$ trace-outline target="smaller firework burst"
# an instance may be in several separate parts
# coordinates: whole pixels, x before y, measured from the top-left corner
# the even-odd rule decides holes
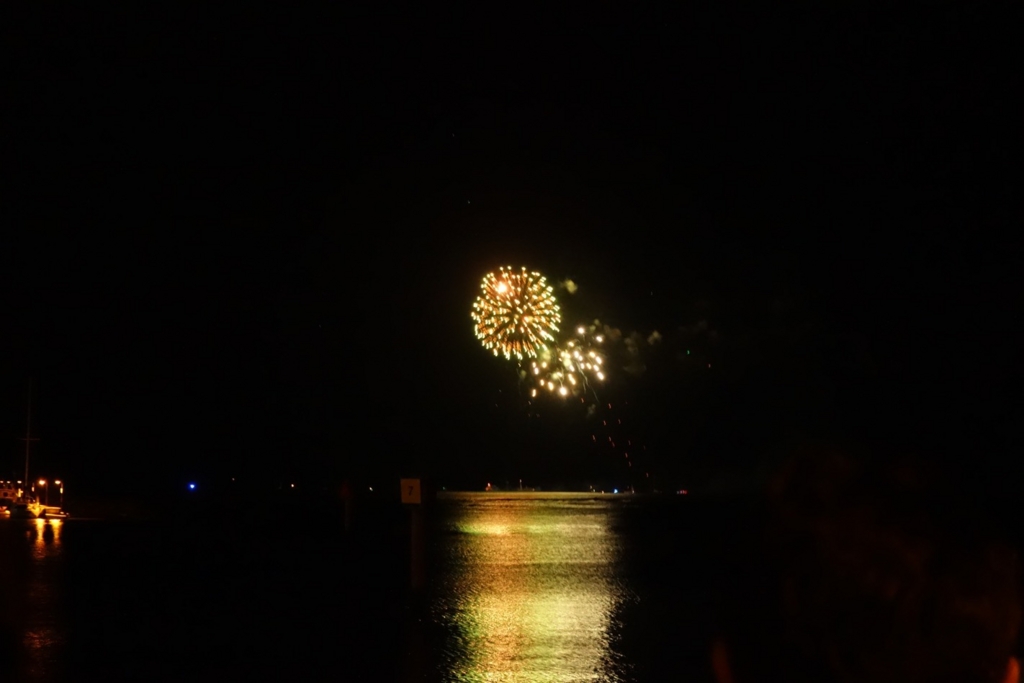
[[[604,382],[606,376],[605,359],[599,348],[604,340],[602,334],[595,334],[596,328],[580,326],[575,331],[576,337],[546,349],[531,363],[530,372],[535,387],[531,390],[531,396],[535,396],[540,392],[546,392],[562,397],[584,397],[589,393],[594,393],[594,382]]]

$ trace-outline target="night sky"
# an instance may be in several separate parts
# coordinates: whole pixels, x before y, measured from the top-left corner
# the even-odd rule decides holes
[[[771,449],[796,437],[828,438],[887,452],[913,451],[1013,491],[1019,477],[1020,297],[1013,112],[1006,19],[948,6],[915,16],[843,13],[628,14],[606,2],[581,14],[464,12],[172,14],[41,14],[4,30],[13,53],[4,100],[0,461],[4,475],[21,473],[27,385],[35,378],[33,472],[101,490],[172,490],[190,480],[232,477],[335,483],[348,474],[378,480],[421,472],[455,487],[479,487],[491,479],[565,485],[652,473],[664,487],[717,485],[752,472]],[[569,324],[597,320],[641,341],[632,356],[623,340],[609,353],[616,365],[594,416],[574,403],[524,406],[513,365],[487,355],[473,336],[469,310],[482,275],[502,265],[526,265],[579,290],[557,292]],[[593,448],[600,420],[620,420],[641,447],[628,474],[616,456]]]

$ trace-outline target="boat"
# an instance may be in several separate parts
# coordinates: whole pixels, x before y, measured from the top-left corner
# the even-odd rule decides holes
[[[36,490],[33,484],[30,494],[29,487],[29,460],[31,443],[39,439],[31,436],[31,408],[32,384],[30,379],[28,402],[25,444],[25,479],[21,481],[6,481],[0,482],[0,508],[5,516],[12,518],[26,518],[30,519],[45,518],[63,518],[69,516],[62,511],[62,506],[57,507],[41,504],[38,499],[31,494]],[[54,484],[61,485],[61,503],[63,503],[63,486],[58,479]],[[45,480],[40,480],[40,485],[46,485]]]
[[[20,492],[19,488],[14,481],[0,481],[0,508],[7,508],[17,500],[20,496]]]
[[[7,508],[8,516],[13,519],[34,519],[48,517],[46,507],[34,501],[17,501]]]

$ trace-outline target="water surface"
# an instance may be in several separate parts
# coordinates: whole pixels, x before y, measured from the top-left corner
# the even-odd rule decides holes
[[[625,680],[628,667],[614,645],[621,626],[621,612],[626,603],[638,599],[619,572],[624,545],[620,531],[615,528],[615,506],[612,500],[590,496],[462,494],[451,498],[438,543],[440,563],[433,617],[451,628],[445,664],[452,681],[512,681],[535,680],[558,681]]]
[[[388,502],[360,509],[347,535],[341,510],[326,508],[285,515],[192,515],[154,520],[0,520],[0,679],[35,681],[83,680],[205,681],[282,679],[404,681],[706,681],[708,574],[704,572],[708,525],[676,501],[610,495],[492,494],[445,495],[426,515],[427,585],[423,592],[410,590],[410,510]]]

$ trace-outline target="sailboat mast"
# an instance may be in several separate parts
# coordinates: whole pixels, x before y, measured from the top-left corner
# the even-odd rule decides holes
[[[29,466],[30,446],[32,441],[39,440],[31,437],[31,421],[32,399],[32,378],[29,379],[28,394],[27,416],[26,431],[26,435],[24,439],[26,448],[25,455],[25,462],[24,489],[27,492],[29,485]]]
[[[25,482],[25,486],[28,487],[29,475],[29,462],[31,430],[31,410],[32,388],[32,381],[30,378],[28,388],[27,417],[26,428],[25,447],[26,445],[25,460],[25,472],[23,481]]]

